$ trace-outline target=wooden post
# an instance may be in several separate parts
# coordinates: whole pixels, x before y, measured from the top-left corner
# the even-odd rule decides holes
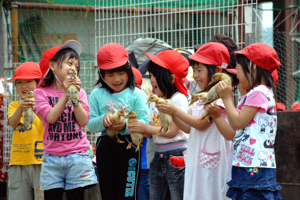
[[[12,43],[13,63],[18,63],[19,61],[18,42],[18,12],[17,7],[13,6],[11,13],[11,17],[12,31]]]

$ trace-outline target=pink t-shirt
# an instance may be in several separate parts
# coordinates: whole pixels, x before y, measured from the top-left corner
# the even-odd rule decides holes
[[[35,105],[34,109],[37,115],[39,115],[43,123],[44,129],[45,131],[43,136],[44,150],[45,153],[50,154],[57,156],[63,156],[68,155],[75,152],[84,152],[90,150],[90,144],[87,138],[85,133],[76,121],[73,106],[68,102],[66,105],[64,110],[58,119],[54,124],[49,124],[46,119],[47,116],[50,110],[58,103],[59,99],[63,96],[64,92],[50,87],[39,87],[34,91]],[[82,88],[80,91],[79,99],[86,103],[81,105],[88,114],[89,118],[89,108],[85,91]]]

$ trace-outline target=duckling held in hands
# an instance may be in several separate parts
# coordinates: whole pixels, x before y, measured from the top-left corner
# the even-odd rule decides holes
[[[137,147],[135,151],[136,153],[140,147],[144,145],[143,142],[143,134],[135,132],[134,132],[130,134],[132,140],[133,141],[128,144],[127,149],[131,149],[132,144],[138,145],[137,146]],[[131,123],[137,121],[137,113],[135,111],[131,111],[124,117],[128,119],[128,123]]]
[[[205,109],[201,117],[202,118],[197,119],[196,123],[198,124],[203,120],[206,118],[208,121],[209,122],[211,122],[212,118],[208,113]],[[215,105],[216,101],[214,101],[210,104],[212,105]]]
[[[68,87],[67,92],[67,96],[70,103],[70,104],[75,106],[76,107],[78,106],[78,102],[85,104],[83,101],[79,100],[79,92],[75,85],[72,84]],[[71,79],[74,80],[74,79],[78,79],[77,72],[76,70],[73,70],[71,75]]]
[[[207,85],[210,85],[214,83],[216,83],[222,80],[229,86],[230,86],[231,82],[231,78],[228,74],[224,73],[215,73],[212,77],[211,82]],[[206,98],[205,102],[207,102],[204,104],[208,104],[219,98],[219,97],[216,90],[215,86],[213,86],[208,92]]]
[[[204,101],[206,100],[207,92],[200,92],[202,93],[197,93],[192,96],[191,101],[189,105],[190,106],[195,102],[199,100],[200,99]]]
[[[33,111],[32,107],[29,108],[25,111],[23,111],[23,124],[22,124],[16,128],[16,130],[20,130],[24,128],[25,132],[26,130],[30,130],[32,126],[32,124],[35,118],[35,113]],[[22,98],[25,99],[30,99],[34,100],[33,91],[28,91],[24,97]]]
[[[161,112],[159,112],[159,118],[161,126],[161,128],[157,133],[155,136],[156,137],[160,135],[162,129],[164,129],[166,132],[167,135],[169,133],[172,121],[172,116],[168,114]],[[157,96],[157,95],[154,94],[149,97],[149,100],[147,104],[149,104],[151,102],[159,103],[162,102],[169,102],[169,100],[164,100],[164,99]]]
[[[114,113],[110,116],[110,120],[115,124],[119,124],[122,123],[123,119],[124,115],[125,117],[125,112],[121,109],[118,110],[118,111]],[[124,143],[124,141],[120,140],[118,136],[119,131],[113,130],[112,127],[108,127],[107,129],[107,133],[110,138],[114,138],[115,137],[117,138],[117,142],[120,143]]]

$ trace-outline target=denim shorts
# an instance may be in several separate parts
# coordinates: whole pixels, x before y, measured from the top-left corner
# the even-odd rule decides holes
[[[266,168],[254,168],[250,167],[248,168],[238,167],[232,166],[232,180],[227,183],[229,186],[226,196],[234,200],[251,199],[279,200],[283,198],[281,196],[279,192],[281,186],[276,183],[276,169]]]
[[[41,183],[40,190],[48,190],[56,188],[62,188],[68,190],[76,188],[83,187],[90,185],[97,184],[97,179],[91,159],[87,151],[82,153],[74,153],[64,156],[56,156],[49,154],[44,154],[41,174],[40,177],[40,185]]]

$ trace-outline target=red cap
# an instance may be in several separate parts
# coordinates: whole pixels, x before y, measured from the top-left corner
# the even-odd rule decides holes
[[[114,69],[120,67],[124,65],[128,62],[129,58],[128,54],[125,48],[121,45],[117,43],[109,43],[104,45],[99,49],[99,50],[97,54],[97,61],[99,68],[105,70],[109,70]]]
[[[42,77],[42,73],[38,64],[33,62],[29,62],[27,61],[20,65],[16,70],[13,78],[8,80],[8,82],[12,82],[17,79],[41,79]]]
[[[295,105],[294,103],[290,109],[292,111],[296,111],[300,110],[300,103],[295,103]]]
[[[278,78],[278,73],[276,68],[271,74],[274,80],[275,87],[277,87],[279,79]]]
[[[188,96],[187,90],[183,83],[183,79],[187,76],[188,72],[189,64],[188,60],[181,54],[178,52],[174,50],[165,50],[155,55],[147,53],[146,54],[152,62],[164,68],[169,70],[171,73],[175,75],[175,86],[179,92],[185,95],[186,96]]]
[[[270,46],[266,44],[262,43],[255,43],[246,47],[242,50],[233,52],[236,54],[240,54],[244,55],[252,62],[258,66],[264,69],[268,70],[272,73],[275,69],[279,68],[281,65],[278,55],[274,49]]]
[[[224,45],[218,42],[209,42],[205,44],[204,44],[198,49],[196,53],[188,57],[191,59],[197,62],[208,65],[213,65],[220,66],[224,69],[228,69],[227,68],[230,63],[230,58],[228,50]]]
[[[135,80],[137,84],[141,87],[143,80],[142,79],[142,75],[140,71],[134,67],[131,67],[133,72],[135,76]]]
[[[49,63],[50,59],[54,57],[54,56],[58,51],[66,48],[70,48],[77,52],[78,55],[80,55],[82,51],[82,47],[80,43],[76,40],[67,40],[63,45],[54,47],[49,49],[45,51],[41,59],[39,64],[40,64],[41,71],[44,77],[46,76],[49,69]]]

